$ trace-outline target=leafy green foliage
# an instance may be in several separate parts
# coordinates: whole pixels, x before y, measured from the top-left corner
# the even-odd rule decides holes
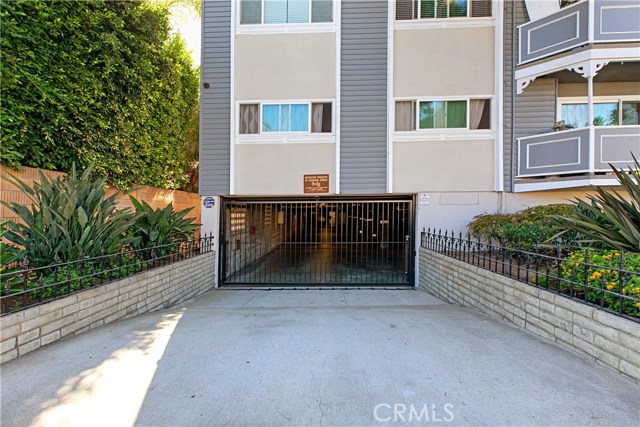
[[[129,196],[134,206],[136,214],[136,220],[130,231],[130,235],[135,238],[135,249],[143,249],[174,244],[183,242],[193,237],[195,231],[199,228],[199,224],[193,223],[194,219],[185,216],[194,208],[190,208],[175,212],[171,203],[164,208],[153,208],[145,202],[136,200],[133,196]],[[156,253],[157,257],[162,254]]]
[[[640,252],[640,162],[634,157],[635,167],[630,168],[629,172],[611,166],[622,189],[628,193],[628,198],[616,190],[607,190],[601,187],[595,187],[596,195],[588,196],[586,200],[578,199],[574,201],[577,213],[573,216],[564,216],[556,218],[559,225],[567,230],[575,232],[583,236],[582,243],[596,243],[611,249],[625,250],[633,252]]]
[[[14,248],[6,244],[4,240],[9,231],[6,227],[10,221],[0,221],[0,272],[2,272],[6,266],[20,259],[23,255],[23,251],[18,248]]]
[[[91,168],[87,168],[80,176],[76,171],[74,164],[68,177],[52,179],[40,172],[40,180],[30,187],[16,177],[10,176],[4,178],[30,197],[33,203],[28,207],[13,202],[9,204],[1,202],[21,219],[21,223],[9,222],[6,239],[25,252],[32,267],[43,266],[53,264],[56,257],[62,262],[77,260],[83,257],[94,257],[104,254],[117,253],[122,245],[136,242],[134,237],[124,235],[135,223],[135,216],[127,209],[116,210],[116,194],[106,197],[105,179],[91,181]]]
[[[498,241],[502,246],[527,250],[531,250],[558,234],[560,227],[551,215],[575,215],[575,210],[572,204],[552,204],[531,207],[513,214],[483,214],[475,216],[472,222],[468,225],[470,233],[475,237],[480,237],[486,240]]]
[[[130,196],[136,212],[128,208],[116,210],[117,193],[107,197],[105,178],[92,182],[90,167],[79,175],[73,163],[71,175],[53,179],[40,172],[40,180],[31,187],[12,175],[2,177],[30,197],[32,202],[30,206],[1,202],[20,218],[19,224],[11,221],[0,222],[0,254],[2,262],[0,280],[0,312],[5,313],[46,300],[89,288],[163,264],[168,256],[175,260],[194,254],[186,250],[185,241],[193,236],[200,224],[193,224],[193,218],[185,218],[192,208],[174,212],[172,204],[158,210]],[[28,267],[8,265],[24,257],[29,261]],[[3,238],[11,244],[6,245]],[[132,249],[151,249],[136,251]]]
[[[194,159],[187,156],[187,147],[197,145],[198,75],[181,38],[170,34],[167,9],[142,1],[63,1],[20,0],[0,2],[0,72],[2,83],[2,114],[0,118],[0,162],[10,166],[29,166],[68,172],[74,160],[82,169],[93,163],[95,171],[119,188],[127,188],[136,184],[178,189],[187,183]]]
[[[64,265],[59,268],[47,272],[47,275],[40,281],[33,281],[28,284],[30,288],[36,288],[29,293],[32,298],[41,298],[46,299],[60,296],[75,292],[81,289],[82,285],[80,279],[80,275],[77,266],[73,265]],[[89,288],[89,284],[86,279],[84,285]]]
[[[159,7],[172,11],[179,7],[192,11],[200,16],[202,4],[201,0],[150,0]]]
[[[18,275],[13,271],[17,270],[10,265],[24,257],[24,251],[20,248],[16,248],[5,243],[4,240],[9,231],[7,228],[9,221],[2,221],[0,224],[0,293],[5,289],[15,285],[20,282]]]
[[[640,253],[621,253],[615,250],[595,251],[590,251],[588,260],[586,254],[586,249],[582,248],[569,254],[562,266],[562,276],[565,280],[562,284],[562,290],[567,293],[573,293],[582,298],[586,292],[587,301],[598,305],[602,305],[609,310],[619,311],[620,298],[612,293],[622,294],[627,297],[635,298],[635,300],[622,298],[622,312],[627,315],[640,318],[640,275],[635,275],[621,279],[621,275],[615,270],[622,268],[628,271],[640,271]],[[569,282],[577,283],[570,287]],[[588,283],[588,287],[584,287],[583,283]]]

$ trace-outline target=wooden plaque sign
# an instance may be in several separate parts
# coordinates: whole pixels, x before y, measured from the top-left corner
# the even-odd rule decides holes
[[[310,194],[329,193],[329,174],[315,174],[313,175],[304,175],[304,194]]]

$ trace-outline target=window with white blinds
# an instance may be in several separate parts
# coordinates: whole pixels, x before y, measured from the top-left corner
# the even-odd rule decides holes
[[[240,21],[241,24],[280,24],[333,22],[333,0],[241,0]]]
[[[430,19],[478,17],[488,17],[492,16],[492,0],[396,0],[396,20]]]

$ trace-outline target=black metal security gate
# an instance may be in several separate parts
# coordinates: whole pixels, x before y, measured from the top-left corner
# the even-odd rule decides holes
[[[334,286],[413,285],[414,223],[413,197],[408,196],[389,198],[361,198],[327,197],[308,199],[253,199],[227,198],[222,201],[220,264],[220,277],[223,285],[280,286]]]

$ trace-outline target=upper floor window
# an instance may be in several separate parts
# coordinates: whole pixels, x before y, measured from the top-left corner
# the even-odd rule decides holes
[[[278,104],[274,105],[262,105],[262,132],[308,132],[309,128],[309,108],[308,104]]]
[[[332,0],[241,0],[240,24],[279,24],[302,23],[311,23],[332,22],[333,18],[333,7]]]
[[[396,20],[426,19],[474,17],[488,17],[492,16],[491,7],[492,9],[491,0],[396,0]]]
[[[408,131],[434,129],[491,129],[490,112],[490,99],[467,99],[465,100],[438,100],[396,101],[395,131]]]
[[[612,100],[610,101],[593,103],[593,126],[599,126],[634,125],[640,125],[640,101],[636,100]],[[561,115],[560,120],[563,120],[566,128],[578,128],[588,126],[588,102],[576,102],[572,100],[560,100],[561,107],[560,111]]]
[[[239,114],[239,134],[245,134],[274,133],[272,132],[328,133],[332,132],[332,103],[327,102],[311,103],[279,104],[241,104]]]

